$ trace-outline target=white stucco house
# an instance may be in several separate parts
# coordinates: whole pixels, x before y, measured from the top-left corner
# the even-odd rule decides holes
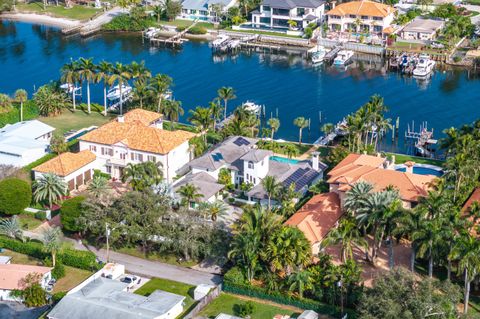
[[[438,19],[428,19],[420,17],[417,17],[410,22],[400,31],[400,35],[402,39],[409,40],[415,40],[428,41],[435,40],[437,36],[440,32],[445,26],[445,21]]]
[[[186,164],[191,160],[191,153],[189,147],[189,141],[195,134],[181,130],[170,131],[163,129],[162,115],[141,109],[135,109],[122,116],[86,134],[79,138],[79,145],[80,151],[89,151],[96,156],[95,168],[112,176],[112,178],[118,179],[122,178],[122,171],[129,163],[136,164],[149,161],[161,164],[164,178],[170,182],[174,179],[177,170]]]
[[[319,0],[290,0],[286,1],[278,0],[263,0],[258,10],[253,11],[251,14],[251,22],[253,27],[265,27],[273,29],[286,30],[290,27],[288,23],[291,20],[296,22],[298,28],[303,29],[307,27],[309,23],[318,23],[323,20],[325,12],[325,1]]]
[[[48,125],[37,120],[18,122],[14,124],[8,124],[1,128],[0,129],[0,165],[12,165],[18,167],[23,167],[37,160],[47,154],[51,138],[55,129]]]
[[[16,264],[9,263],[7,264],[0,264],[0,301],[18,301],[18,299],[10,295],[13,290],[21,290],[25,288],[22,283],[23,279],[28,275],[32,273],[38,274],[40,278],[39,284],[40,282],[41,287],[45,289],[51,279],[51,272],[52,268],[39,266]]]
[[[329,30],[334,31],[347,32],[345,31],[367,33],[384,34],[388,34],[392,32],[391,25],[394,19],[396,10],[394,7],[377,2],[366,0],[354,1],[342,3],[336,6],[326,13],[328,20],[328,26]]]
[[[237,4],[237,0],[185,0],[181,3],[182,5],[182,11],[179,17],[180,19],[193,20],[197,19],[202,21],[217,22],[219,21],[216,11],[216,7],[223,12],[227,12],[229,8],[233,7]]]

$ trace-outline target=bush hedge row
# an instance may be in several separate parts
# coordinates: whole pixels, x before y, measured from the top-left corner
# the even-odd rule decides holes
[[[86,251],[82,251],[71,249],[65,249],[58,254],[57,257],[64,265],[87,270],[98,270],[100,267],[96,260],[96,256],[92,252]],[[28,255],[35,258],[43,260],[50,257],[50,254],[43,249],[43,244],[37,241],[22,242],[17,240],[2,236],[0,236],[0,247],[5,248],[20,253]]]
[[[340,311],[337,307],[319,302],[314,300],[292,296],[279,292],[268,293],[265,289],[258,287],[224,281],[222,288],[224,292],[247,296],[270,301],[280,304],[288,305],[302,309],[309,310],[313,310],[321,314],[325,314],[333,316],[339,316]],[[349,313],[348,318],[355,318],[355,313],[352,311],[345,311]]]
[[[0,128],[8,124],[14,124],[20,120],[20,105],[15,105],[12,109],[7,112],[0,113]],[[39,111],[38,107],[34,104],[32,100],[30,100],[24,103],[23,112],[23,120],[29,120],[37,118],[39,115]]]

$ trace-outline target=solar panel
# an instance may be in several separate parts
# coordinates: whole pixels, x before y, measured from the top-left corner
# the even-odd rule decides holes
[[[221,153],[214,153],[210,156],[212,156],[213,160],[217,162],[223,159],[223,157]]]
[[[299,168],[296,170],[289,176],[284,180],[283,184],[287,187],[292,183],[299,179],[305,172],[306,171],[302,168]]]
[[[238,137],[233,143],[238,146],[247,145],[251,144],[250,143],[250,142],[242,137]]]
[[[289,187],[292,183],[295,183],[295,191],[299,191],[300,190],[304,187],[309,185],[318,175],[317,171],[307,169],[299,168],[289,176],[285,179],[283,183],[285,187]]]

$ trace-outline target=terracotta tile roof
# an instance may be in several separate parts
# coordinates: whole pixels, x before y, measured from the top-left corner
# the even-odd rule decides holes
[[[395,29],[393,27],[389,26],[389,27],[384,28],[382,32],[386,34],[391,34],[395,32]]]
[[[147,126],[137,121],[131,122],[124,122],[112,121],[82,136],[79,140],[108,145],[112,145],[118,143],[124,144],[131,149],[159,154],[166,154],[185,142],[191,139],[196,134],[181,130],[172,131],[164,130],[154,127]]]
[[[52,268],[48,267],[35,266],[31,265],[11,264],[0,264],[0,289],[11,290],[24,288],[20,284],[22,279],[24,279],[28,274],[33,273],[38,273],[42,275],[46,274],[52,270]]]
[[[32,169],[41,173],[53,173],[56,175],[64,177],[76,171],[86,165],[94,161],[96,157],[93,153],[88,150],[84,150],[77,153],[73,153],[69,152],[63,153],[56,157]]]
[[[298,211],[285,222],[285,225],[295,226],[303,232],[308,240],[313,244],[320,242],[329,232],[332,229],[343,214],[341,209],[339,196],[333,192],[320,194],[314,196]]]
[[[354,1],[343,3],[338,5],[333,9],[327,12],[327,15],[335,15],[339,16],[352,15],[366,16],[373,17],[386,17],[396,11],[392,6],[372,1],[364,0],[362,1]]]
[[[130,123],[137,122],[146,126],[147,126],[160,119],[163,117],[161,114],[154,112],[137,108],[137,109],[132,110],[125,114],[124,115],[124,122]]]
[[[470,208],[473,204],[474,202],[478,202],[480,205],[480,188],[476,188],[467,200],[463,206],[462,211],[463,212],[468,212]]]
[[[436,177],[432,175],[423,175],[397,171],[389,169],[383,169],[381,165],[385,159],[367,155],[351,154],[329,172],[329,178],[327,182],[331,184],[339,184],[339,191],[348,191],[354,183],[364,181],[373,184],[375,191],[380,191],[391,185],[399,190],[401,199],[405,201],[417,201],[419,196],[425,196],[427,195],[432,183]]]

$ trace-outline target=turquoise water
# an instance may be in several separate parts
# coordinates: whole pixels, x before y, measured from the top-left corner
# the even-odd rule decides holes
[[[271,160],[283,163],[293,164],[297,164],[299,161],[300,160],[291,159],[283,157],[275,156],[271,156],[270,158]]]
[[[441,171],[429,168],[414,166],[413,169],[413,173],[423,175],[428,175],[441,176],[444,174],[443,171]],[[398,168],[397,171],[405,172],[406,170],[406,168]]]
[[[439,138],[443,129],[468,123],[480,117],[480,81],[471,73],[461,70],[437,72],[429,82],[422,81],[385,71],[383,64],[371,57],[365,57],[349,66],[346,70],[325,66],[314,68],[304,57],[293,52],[278,54],[243,52],[234,57],[213,56],[208,44],[190,41],[186,43],[181,51],[149,47],[137,34],[105,34],[86,39],[75,37],[63,37],[57,29],[25,23],[0,22],[0,92],[11,94],[18,88],[27,89],[31,95],[33,90],[51,80],[59,80],[61,65],[79,57],[93,57],[96,62],[104,60],[126,63],[143,60],[153,73],[166,73],[174,79],[173,93],[176,99],[181,101],[186,114],[180,120],[187,121],[189,110],[197,106],[206,106],[216,95],[217,89],[222,86],[233,86],[236,90],[237,99],[229,102],[229,112],[243,101],[250,100],[266,106],[267,116],[278,114],[281,124],[277,139],[298,140],[298,130],[293,124],[293,119],[299,116],[310,118],[312,122],[311,127],[303,131],[303,142],[313,142],[321,135],[320,128],[319,111],[322,115],[322,121],[335,123],[367,102],[371,95],[378,93],[384,97],[392,118],[400,117],[400,137],[395,143],[384,146],[389,150],[403,150],[403,133],[410,122],[415,121],[417,129],[420,121],[428,121],[429,127],[435,128],[435,138]],[[92,87],[92,101],[102,104],[102,86]]]

